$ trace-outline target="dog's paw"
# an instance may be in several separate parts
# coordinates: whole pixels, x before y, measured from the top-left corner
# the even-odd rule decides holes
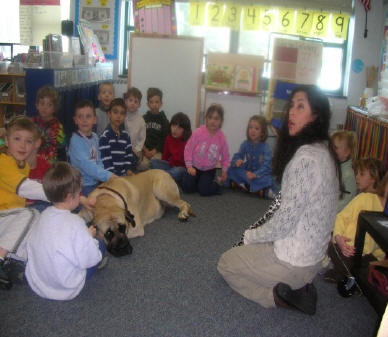
[[[195,215],[192,211],[191,209],[187,210],[181,210],[178,215],[178,219],[183,222],[189,220],[187,219],[191,216],[195,216]]]

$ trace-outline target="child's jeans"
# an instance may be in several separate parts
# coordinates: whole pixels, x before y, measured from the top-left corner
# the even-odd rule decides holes
[[[30,205],[27,206],[35,209],[41,213],[48,207],[52,205],[49,202],[37,200],[38,201],[35,201]]]
[[[184,192],[189,193],[193,193],[198,191],[201,196],[209,196],[221,193],[221,189],[220,185],[215,182],[216,168],[207,171],[203,171],[196,168],[196,174],[194,177],[187,172],[184,173],[182,179],[182,188]]]
[[[170,165],[167,161],[159,159],[152,159],[150,164],[150,168],[153,169],[159,169],[167,171],[177,183],[181,181],[182,177],[186,170],[186,168],[184,167],[177,167],[179,166],[174,167],[170,166]]]
[[[86,280],[89,280],[96,271],[99,263],[98,264],[94,266],[87,269],[86,278]],[[99,246],[99,250],[101,251],[102,259],[105,257],[106,253],[106,249],[105,245],[102,240],[98,239],[97,239]]]

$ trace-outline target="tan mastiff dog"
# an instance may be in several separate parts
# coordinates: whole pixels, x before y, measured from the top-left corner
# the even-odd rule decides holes
[[[131,176],[120,177],[112,179],[98,186],[88,197],[97,199],[93,213],[83,208],[79,214],[82,217],[88,222],[92,221],[92,225],[96,226],[97,230],[97,236],[105,242],[108,250],[114,255],[118,256],[130,254],[132,250],[128,238],[132,238],[144,235],[144,226],[161,217],[164,213],[165,204],[179,208],[178,218],[183,221],[187,220],[190,215],[194,215],[189,204],[180,198],[179,190],[177,185],[170,175],[164,171],[155,169],[150,170]]]

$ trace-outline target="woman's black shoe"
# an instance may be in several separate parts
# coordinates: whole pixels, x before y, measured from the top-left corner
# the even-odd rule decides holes
[[[282,283],[278,283],[273,289],[275,302],[280,308],[285,306],[281,304],[287,304],[291,309],[296,309],[302,312],[310,315],[314,315],[316,311],[317,295],[316,287],[312,284],[308,284],[301,288],[300,289],[292,290],[290,286],[286,284]]]

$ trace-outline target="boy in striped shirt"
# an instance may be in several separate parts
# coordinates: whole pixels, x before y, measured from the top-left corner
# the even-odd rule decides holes
[[[100,137],[99,144],[99,148],[104,168],[118,176],[131,175],[135,173],[136,163],[137,160],[135,155],[133,154],[131,141],[128,132],[125,130],[124,123],[126,116],[126,106],[124,100],[120,98],[116,98],[111,103],[108,112],[108,116],[110,122]]]

